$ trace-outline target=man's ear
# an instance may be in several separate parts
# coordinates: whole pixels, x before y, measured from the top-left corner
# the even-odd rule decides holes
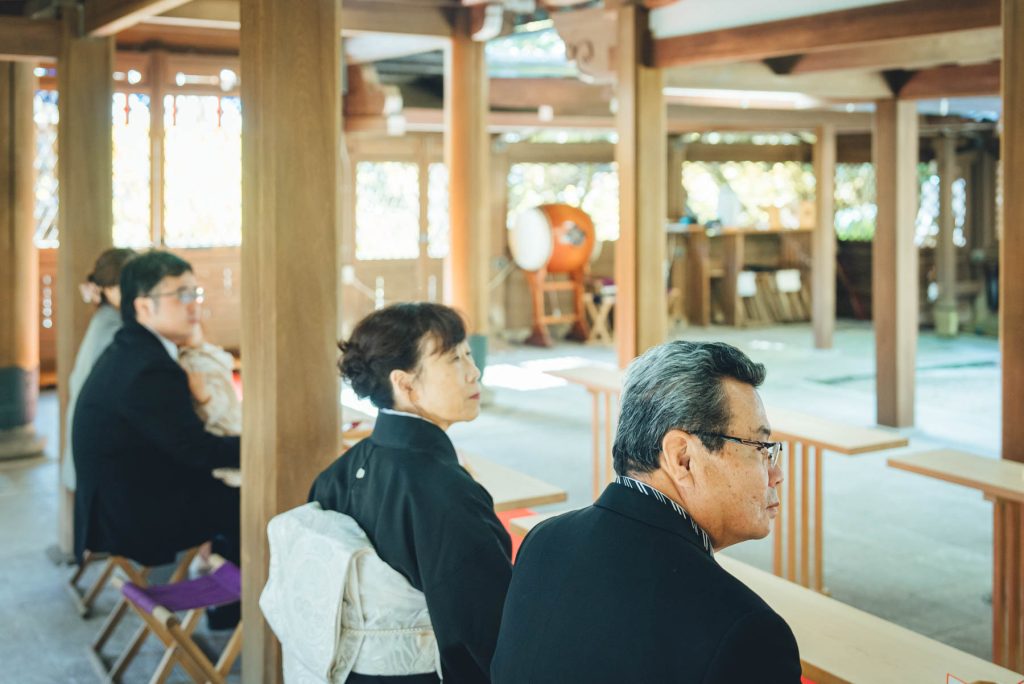
[[[396,369],[389,374],[389,379],[391,383],[393,396],[397,402],[401,398],[405,404],[413,404],[411,395],[413,388],[412,384],[413,376],[404,370]]]
[[[133,299],[133,304],[136,315],[136,319],[141,322],[149,321],[152,316],[154,303],[152,299],[140,296]]]
[[[674,482],[681,492],[691,489],[694,485],[691,459],[694,454],[692,442],[694,438],[691,434],[679,429],[672,429],[667,432],[661,442],[660,466],[667,476]]]

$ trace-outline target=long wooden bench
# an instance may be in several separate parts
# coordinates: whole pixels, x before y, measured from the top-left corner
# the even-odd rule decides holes
[[[799,646],[804,676],[819,684],[907,684],[913,682],[945,684],[949,674],[964,682],[993,682],[997,684],[1018,684],[1024,676],[934,640],[729,557],[720,553],[715,556],[719,564],[759,595],[788,622],[794,633]],[[519,534],[525,534],[538,524],[561,513],[548,513],[513,519],[511,527]]]
[[[921,452],[888,460],[888,466],[978,490],[993,503],[993,660],[1014,669],[1024,669],[1024,540],[1024,464],[1004,459],[989,458],[961,451],[945,449]]]
[[[481,456],[459,451],[468,472],[489,492],[493,500],[496,512],[563,502],[567,499],[567,492],[557,486],[521,472],[494,462]],[[219,468],[212,471],[213,475],[232,487],[242,487],[241,471],[237,468]]]

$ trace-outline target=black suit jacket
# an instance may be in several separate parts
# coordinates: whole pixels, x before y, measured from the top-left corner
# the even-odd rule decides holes
[[[444,680],[461,684],[489,681],[489,670],[511,572],[509,537],[494,513],[491,495],[459,464],[454,447],[444,431],[423,419],[381,412],[371,435],[343,454],[314,481],[309,500],[354,518],[370,539],[379,557],[407,578],[411,585],[423,592],[440,652]]]
[[[703,548],[692,526],[669,506],[650,496],[618,484],[610,484],[593,506],[548,520],[529,533],[517,557],[491,673],[494,684],[525,684],[537,682],[634,683],[799,684],[801,670],[797,647],[791,629],[762,599],[718,565]]]
[[[75,499],[75,552],[80,556],[85,549],[121,554],[148,566],[170,562],[177,551],[202,542],[208,530],[201,517],[209,498],[224,493],[224,486],[210,475],[213,468],[239,465],[239,437],[219,437],[206,432],[192,405],[187,376],[154,334],[137,323],[127,323],[100,357],[81,390],[76,403],[71,439],[78,478]]]

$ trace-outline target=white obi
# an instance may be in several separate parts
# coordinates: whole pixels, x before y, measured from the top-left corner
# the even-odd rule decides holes
[[[366,535],[353,518],[337,512],[323,510],[316,501],[275,516],[267,526],[271,552],[269,577],[258,604],[282,646],[284,677],[287,684],[323,683],[344,684],[350,673],[393,676],[435,672],[441,677],[440,657],[424,596],[399,573],[379,558]]]

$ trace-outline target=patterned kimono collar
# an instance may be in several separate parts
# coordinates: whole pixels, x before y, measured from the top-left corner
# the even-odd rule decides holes
[[[697,536],[706,552],[713,558],[714,554],[713,547],[707,534],[680,505],[657,489],[645,483],[627,476],[617,475],[614,479],[614,483],[637,491],[652,498],[669,507],[685,520],[689,522],[694,532]]]

